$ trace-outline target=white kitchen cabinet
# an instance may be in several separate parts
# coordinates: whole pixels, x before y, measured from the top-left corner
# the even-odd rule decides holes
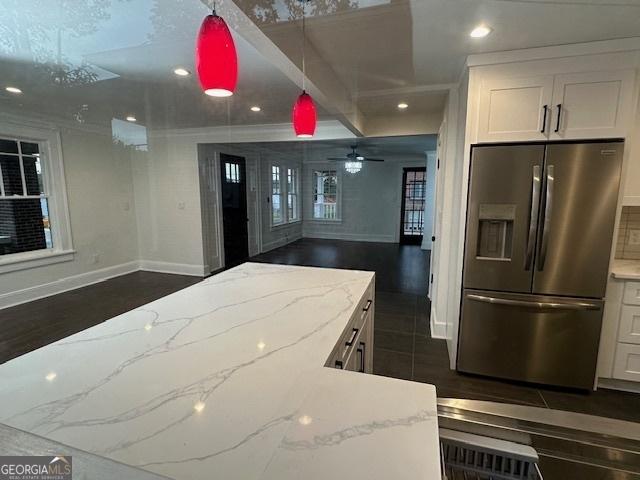
[[[550,120],[553,85],[553,75],[544,75],[542,76],[502,78],[487,81],[481,85],[478,133],[478,141],[483,142],[526,141],[546,140]]]
[[[640,282],[634,281],[625,281],[624,292],[622,302],[627,305],[640,305]]]
[[[374,295],[375,289],[372,283],[360,301],[358,306],[349,323],[325,364],[328,367],[353,371],[367,373],[373,373],[373,347],[374,313],[375,306]]]
[[[634,306],[624,305],[621,312],[618,339],[621,342],[627,343],[640,344],[640,306]]]
[[[549,131],[549,139],[554,140],[585,138],[609,138],[624,137],[626,125],[629,119],[634,78],[633,70],[624,70],[620,71],[606,71],[555,75],[554,82],[552,104],[552,119]]]
[[[529,76],[494,77],[481,83],[478,118],[478,142],[532,141],[551,140],[617,138],[625,137],[633,109],[633,91],[635,76],[633,69],[624,70]]]
[[[613,374],[614,378],[624,380],[639,382],[640,380],[640,345],[619,343],[616,352],[614,363]]]

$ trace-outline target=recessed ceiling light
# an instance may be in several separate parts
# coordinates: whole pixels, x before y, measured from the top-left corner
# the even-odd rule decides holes
[[[126,120],[130,122],[136,122],[137,120],[135,116],[130,115],[126,117]]]
[[[194,406],[194,410],[199,413],[200,413],[204,410],[205,406],[205,403],[201,401],[198,401]]]
[[[186,76],[190,75],[191,72],[185,68],[179,67],[175,69],[174,68],[174,73],[179,76]]]
[[[9,86],[5,88],[6,91],[12,93],[17,94],[21,94],[22,92],[22,90],[16,87],[10,86]]]
[[[485,37],[491,33],[492,32],[492,28],[486,25],[483,24],[476,27],[470,32],[470,36],[473,38],[481,38]]]
[[[249,109],[254,112],[259,112],[261,111],[261,107],[257,106],[253,106]]]
[[[47,381],[51,382],[56,379],[57,375],[55,372],[51,372],[47,374],[45,378],[46,378]]]
[[[397,105],[398,108],[403,110],[408,108],[408,104],[404,102],[402,102]]]

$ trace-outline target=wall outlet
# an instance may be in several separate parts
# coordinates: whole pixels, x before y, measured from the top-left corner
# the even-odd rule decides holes
[[[94,253],[91,258],[91,263],[94,264],[98,264],[100,261],[100,256],[98,253]]]
[[[125,211],[129,211],[130,209],[130,203],[127,201],[125,201],[123,205],[124,212]]]
[[[635,246],[640,245],[640,229],[630,229],[627,244],[631,246]]]
[[[177,207],[179,208],[177,209],[184,210],[185,208],[185,202],[178,202]]]

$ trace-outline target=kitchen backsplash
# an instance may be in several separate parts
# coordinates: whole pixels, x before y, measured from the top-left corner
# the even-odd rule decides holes
[[[624,206],[622,210],[617,239],[615,258],[619,259],[640,260],[640,206]]]

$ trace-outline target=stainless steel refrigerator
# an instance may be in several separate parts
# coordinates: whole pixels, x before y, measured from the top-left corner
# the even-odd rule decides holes
[[[463,279],[463,290],[457,364],[458,371],[537,383],[582,388],[593,388],[621,169],[623,142],[601,142],[494,146],[477,146],[472,148]]]

